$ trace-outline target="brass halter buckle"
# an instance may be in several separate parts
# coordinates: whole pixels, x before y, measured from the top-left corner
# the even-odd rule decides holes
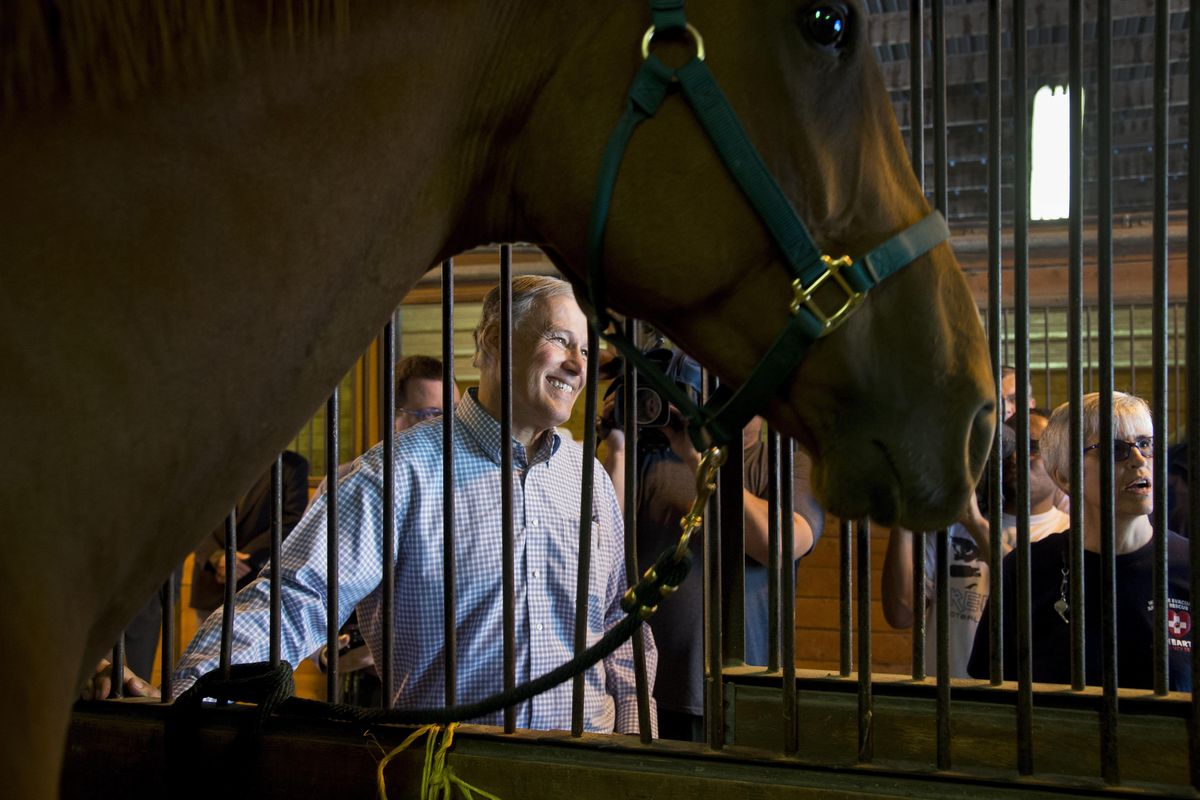
[[[854,263],[848,255],[835,259],[827,255],[822,255],[821,260],[826,266],[826,271],[815,280],[810,287],[805,288],[799,279],[793,280],[794,297],[790,305],[790,312],[793,316],[799,313],[801,307],[805,308],[816,317],[823,327],[821,336],[827,335],[840,326],[863,301],[865,294],[854,290],[839,271],[850,266]],[[831,314],[827,314],[815,303],[815,294],[825,282],[831,278],[840,290],[846,294],[846,300],[842,306]]]

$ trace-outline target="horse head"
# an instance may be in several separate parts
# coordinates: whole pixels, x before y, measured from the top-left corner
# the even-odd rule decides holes
[[[985,461],[995,420],[989,364],[978,314],[949,245],[941,244],[878,286],[845,324],[818,341],[765,412],[783,431],[797,437],[815,458],[815,489],[829,510],[846,517],[868,516],[922,530],[943,526],[959,515]],[[930,213],[908,161],[878,66],[870,51],[864,10],[857,2],[817,0],[740,5],[695,4],[688,13],[707,50],[709,66],[769,169],[825,254],[858,258]],[[788,319],[792,288],[781,255],[681,96],[668,96],[654,117],[634,135],[620,172],[604,242],[604,274],[616,309],[651,321],[725,380],[741,384]],[[639,65],[635,38],[614,49],[615,29],[635,33],[640,23],[633,8],[598,21],[596,33],[562,54],[530,112],[515,187],[526,222],[569,272],[582,279],[584,224],[577,211],[589,198],[609,125],[596,129],[596,120],[614,120],[630,77]],[[692,35],[663,43],[663,61],[683,61],[697,43]]]

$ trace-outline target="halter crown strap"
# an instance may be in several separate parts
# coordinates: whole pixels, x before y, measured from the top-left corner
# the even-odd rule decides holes
[[[855,261],[846,256],[835,259],[822,254],[787,198],[766,167],[703,60],[703,43],[698,32],[686,22],[682,0],[649,0],[653,27],[646,33],[646,43],[657,33],[686,30],[695,40],[697,54],[675,71],[667,67],[653,54],[648,52],[629,89],[625,110],[612,133],[603,156],[588,231],[588,286],[593,322],[601,332],[608,328],[603,267],[603,235],[623,154],[637,126],[654,115],[674,83],[678,85],[720,157],[780,249],[792,280],[791,318],[738,391],[717,397],[698,407],[621,333],[604,333],[606,339],[682,412],[689,423],[689,432],[698,451],[712,444],[726,444],[740,437],[742,428],[791,374],[816,340],[838,328],[861,303],[868,290],[950,237],[943,215],[935,211]],[[845,296],[839,308],[824,307],[833,287]],[[820,300],[816,291],[827,286]]]

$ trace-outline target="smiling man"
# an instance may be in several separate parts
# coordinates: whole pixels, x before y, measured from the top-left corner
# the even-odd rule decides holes
[[[513,280],[513,480],[517,683],[545,674],[572,657],[583,449],[555,429],[567,421],[586,381],[587,324],[568,283],[554,278],[526,275]],[[503,689],[503,643],[499,317],[499,291],[488,293],[475,337],[480,386],[469,390],[455,410],[454,453],[457,674],[457,703],[475,702]],[[394,706],[427,707],[444,705],[442,444],[443,420],[437,418],[395,434],[396,501]],[[360,627],[376,663],[382,663],[382,446],[375,446],[339,481],[339,625],[357,608]],[[294,664],[323,644],[326,636],[326,498],[317,501],[286,542],[281,556],[283,593],[283,658]],[[592,545],[587,638],[592,643],[625,615],[619,604],[625,588],[622,518],[610,480],[597,463],[593,491]],[[585,674],[584,719],[588,731],[635,733],[638,729],[632,647],[628,642]],[[266,661],[270,639],[267,571],[236,597],[233,663]],[[572,688],[569,681],[516,707],[518,727],[570,729]],[[174,686],[177,694],[218,664],[221,615],[207,620],[178,665]],[[648,673],[655,675],[655,648],[646,630]],[[472,721],[500,725],[502,713]],[[106,679],[93,682],[96,695],[108,687]]]

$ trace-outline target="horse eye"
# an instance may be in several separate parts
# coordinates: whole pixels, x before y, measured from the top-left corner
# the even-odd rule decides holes
[[[848,17],[847,10],[842,6],[837,4],[820,6],[804,13],[801,21],[814,42],[820,46],[830,48],[835,47],[842,43],[847,31],[848,23]]]

